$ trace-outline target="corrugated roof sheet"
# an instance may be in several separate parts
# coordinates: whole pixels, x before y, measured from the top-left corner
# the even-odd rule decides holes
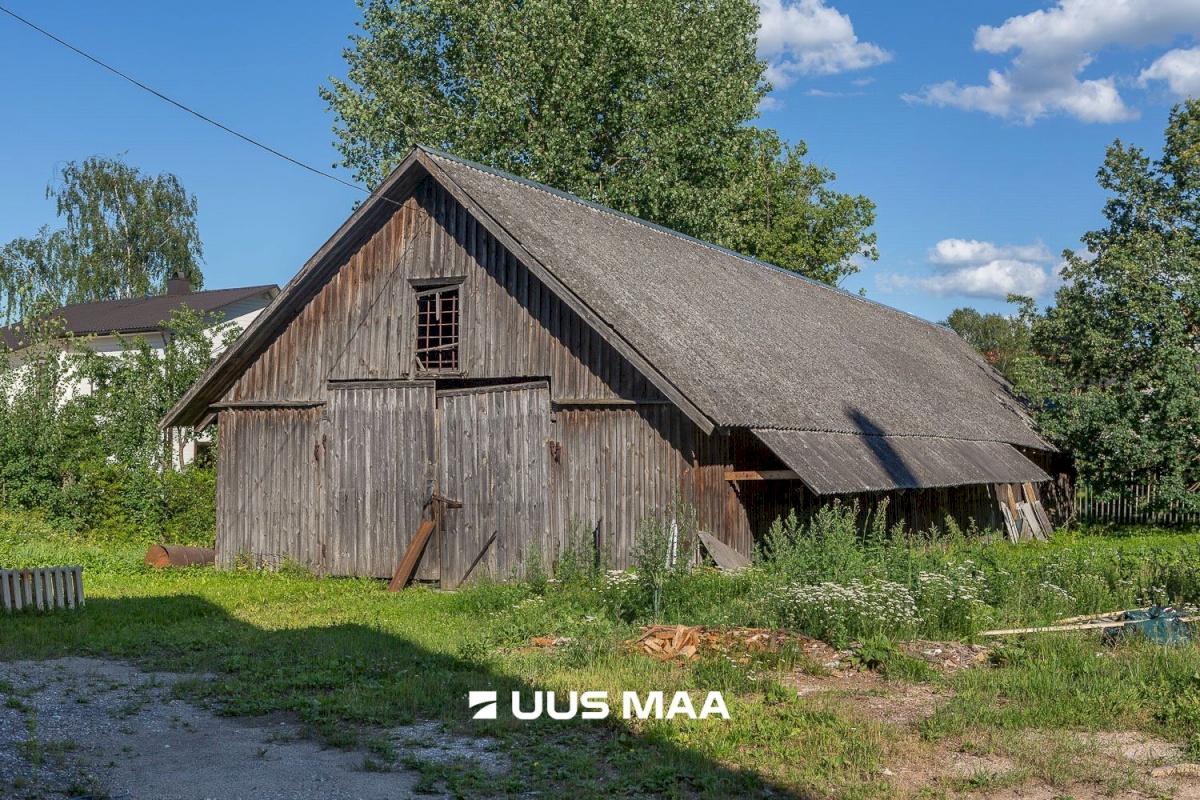
[[[214,312],[234,303],[262,294],[278,293],[278,285],[266,285],[201,291],[177,295],[164,295],[66,305],[56,310],[53,315],[62,321],[64,332],[80,335],[132,334],[160,330],[163,322],[168,321],[172,313],[186,306],[194,311],[205,313]],[[15,349],[22,346],[21,327],[17,325],[0,329],[0,338],[6,348]]]
[[[940,487],[974,484],[1037,482],[1049,480],[1049,476],[1010,445],[1000,442],[924,437],[863,435],[772,429],[754,429],[754,433],[794,471],[809,489],[819,495]]]
[[[433,151],[425,151],[434,165],[658,370],[718,426],[771,427],[862,433],[865,418],[872,433],[934,436],[1007,442],[1037,449],[1052,449],[1035,431],[1029,417],[1012,396],[1004,379],[954,332],[902,312],[544,187]]]

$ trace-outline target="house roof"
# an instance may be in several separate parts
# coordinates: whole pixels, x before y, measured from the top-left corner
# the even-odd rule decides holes
[[[233,347],[227,350],[163,421],[164,425],[194,424],[221,395],[355,247],[370,226],[380,224],[418,179],[431,174],[517,256],[588,320],[706,429],[721,427],[997,442],[1050,451],[1002,376],[951,330],[880,304],[532,182],[476,165],[428,148],[418,147],[318,252]]]
[[[94,302],[66,305],[53,312],[53,316],[61,322],[63,333],[79,336],[120,334],[127,335],[162,330],[172,313],[185,307],[200,313],[213,313],[240,301],[264,294],[273,297],[280,290],[276,284],[255,286]],[[18,349],[23,346],[21,325],[15,325],[0,329],[0,339],[6,349]]]

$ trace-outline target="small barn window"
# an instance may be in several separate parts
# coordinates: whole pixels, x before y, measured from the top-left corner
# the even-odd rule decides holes
[[[420,290],[417,294],[417,318],[416,357],[418,368],[423,372],[459,371],[460,311],[459,286],[444,286]]]

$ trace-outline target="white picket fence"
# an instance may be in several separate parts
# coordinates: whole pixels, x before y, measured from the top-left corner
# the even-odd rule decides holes
[[[16,570],[0,570],[0,602],[5,612],[36,609],[40,611],[58,608],[74,608],[84,605],[84,596],[81,566],[59,566]]]

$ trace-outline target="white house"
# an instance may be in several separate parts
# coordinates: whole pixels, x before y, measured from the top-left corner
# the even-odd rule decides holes
[[[64,351],[78,343],[101,355],[116,355],[124,351],[122,341],[142,336],[151,348],[161,353],[170,340],[171,332],[164,327],[174,312],[186,307],[212,320],[214,328],[219,324],[232,323],[239,332],[247,327],[281,290],[275,284],[192,292],[189,280],[177,274],[167,281],[167,293],[163,295],[74,304],[61,307],[54,312],[64,334],[71,334],[73,343],[63,342]],[[0,350],[14,353],[19,361],[21,351],[26,345],[17,326],[0,328]],[[203,448],[204,442],[176,441],[175,464],[189,463],[195,459],[197,444]],[[66,388],[65,397],[90,393],[92,387],[82,380]]]

